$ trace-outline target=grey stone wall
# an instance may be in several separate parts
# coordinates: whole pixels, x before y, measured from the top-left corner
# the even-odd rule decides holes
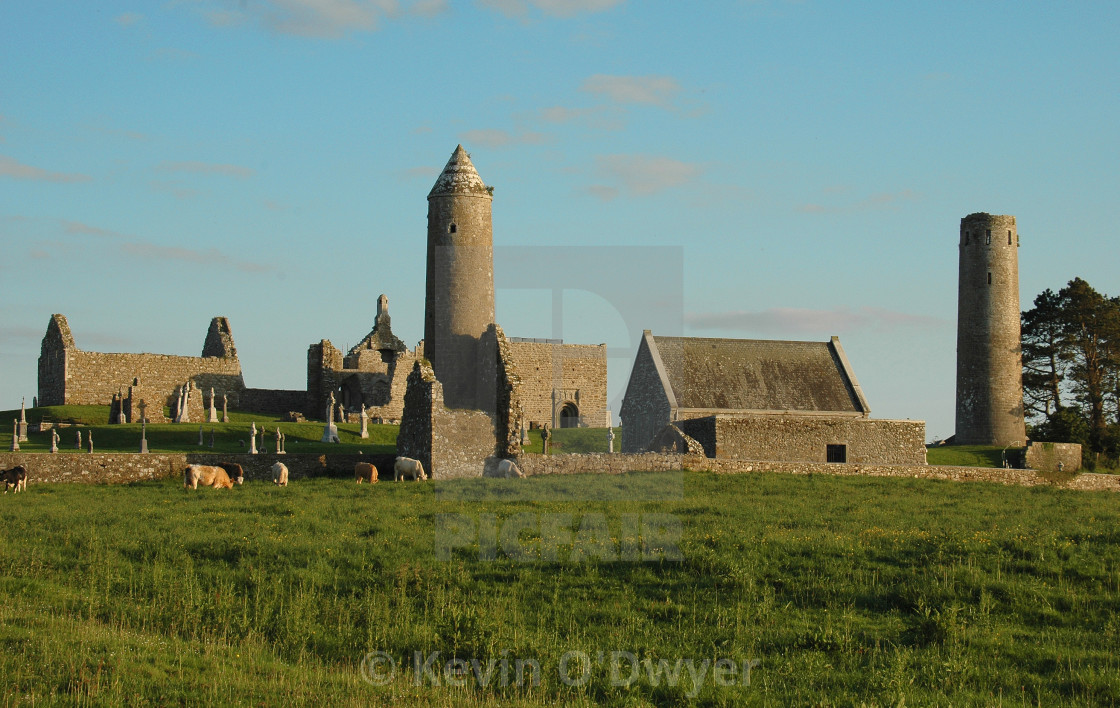
[[[214,388],[217,394],[239,392],[245,388],[241,369],[225,322],[226,347],[235,353],[229,357],[196,357],[141,353],[104,353],[83,351],[77,348],[64,316],[55,314],[52,318],[42,344],[39,362],[39,405],[110,405],[115,394],[126,391],[139,378],[139,385],[159,399],[146,401],[151,406],[169,406],[176,402],[175,393],[186,381],[191,381],[198,391]],[[208,335],[206,348],[215,350],[217,346]],[[221,331],[213,335],[222,342]]]
[[[847,463],[900,464],[925,464],[925,425],[923,421],[904,421],[818,416],[791,416],[769,415],[745,416],[719,415],[677,423],[682,430],[702,444],[707,455],[720,459],[826,462],[827,445],[845,445]],[[714,437],[714,450],[710,444]]]
[[[282,415],[292,411],[304,412],[308,392],[301,390],[284,390],[247,388],[240,392],[235,406],[241,410]],[[215,402],[215,407],[220,418],[222,408],[221,397],[216,391]],[[235,405],[234,401],[231,397],[230,403],[231,407]],[[319,415],[325,413],[325,408]],[[207,391],[207,405],[209,402]]]
[[[170,478],[181,479],[187,464],[215,464],[219,462],[232,462],[242,465],[247,481],[271,481],[271,465],[279,459],[289,468],[291,479],[319,476],[346,476],[352,473],[355,464],[360,461],[374,463],[383,478],[392,478],[392,455],[342,455],[288,454],[283,456],[236,454],[87,454],[75,452],[54,454],[34,453],[0,453],[0,469],[7,469],[20,463],[28,469],[28,484],[53,483],[100,483],[111,484]]]
[[[522,403],[524,407],[526,420],[539,426],[546,423],[553,427],[559,427],[559,411],[564,404],[570,402],[576,404],[581,420],[581,425],[589,427],[607,427],[607,368],[606,345],[580,345],[514,340],[510,342],[511,355],[521,379]]]
[[[466,409],[450,410],[443,405],[443,388],[430,366],[418,361],[409,375],[405,399],[405,409],[397,439],[397,450],[400,455],[420,460],[433,480],[482,476],[486,458],[495,456],[497,449],[494,421],[491,414],[480,411]]]
[[[648,343],[649,335],[648,330],[639,347],[628,383],[620,413],[622,428],[621,450],[625,453],[639,453],[646,449],[655,436],[670,422],[671,408]],[[690,436],[697,437],[686,430]]]
[[[955,444],[1005,445],[1026,442],[1023,405],[1019,289],[1017,259],[1019,240],[1014,216],[975,213],[963,218],[960,225],[959,251],[956,420]]]
[[[1082,461],[1082,449],[1080,444],[1041,442],[1030,441],[1026,450],[1026,466],[1030,469],[1053,472],[1058,470],[1060,463],[1064,472],[1074,472],[1080,470]]]

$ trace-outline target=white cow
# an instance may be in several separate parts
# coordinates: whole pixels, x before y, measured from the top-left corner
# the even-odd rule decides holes
[[[414,459],[401,456],[396,458],[394,466],[394,481],[400,481],[405,478],[411,479],[417,481],[428,479],[421,462]]]
[[[286,487],[288,483],[288,476],[289,472],[287,466],[280,462],[275,462],[271,469],[274,484]]]
[[[196,465],[189,465],[184,471],[184,488],[197,489],[199,485],[206,486],[211,486],[216,489],[223,488],[233,489],[233,483],[225,470],[219,466]]]
[[[509,459],[500,459],[492,471],[488,469],[484,474],[485,477],[498,478],[524,478],[525,476],[514,461]]]

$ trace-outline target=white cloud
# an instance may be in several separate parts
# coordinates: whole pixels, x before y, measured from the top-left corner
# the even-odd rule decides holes
[[[701,175],[703,169],[695,163],[688,163],[665,157],[637,154],[596,155],[596,171],[600,176],[615,179],[628,194],[639,196],[651,195],[667,189],[683,185]]]
[[[355,32],[370,32],[379,29],[382,19],[394,19],[406,14],[427,17],[432,17],[448,12],[450,8],[447,0],[416,0],[403,6],[399,0],[258,0],[254,2],[225,0],[223,7],[203,11],[209,23],[215,26],[228,27],[253,22],[274,33],[317,38],[339,38]]]
[[[675,100],[680,91],[680,84],[671,76],[622,76],[597,74],[587,78],[580,87],[580,90],[620,104],[628,104],[651,105],[669,109],[673,108]]]
[[[25,164],[4,155],[0,155],[0,177],[8,177],[13,179],[64,183],[92,181],[91,177],[83,174],[54,172]]]
[[[583,13],[596,13],[605,11],[623,3],[625,0],[478,0],[478,4],[485,8],[497,11],[508,17],[524,17],[528,15],[530,7],[536,8],[544,14],[557,17],[570,17]]]
[[[126,12],[114,18],[116,22],[123,27],[129,27],[138,23],[143,19],[143,15],[131,12]]]
[[[893,329],[901,327],[946,327],[950,322],[939,318],[864,306],[855,310],[842,307],[829,310],[790,308],[775,308],[759,311],[731,311],[716,313],[685,313],[685,325],[692,330],[723,330],[759,334],[830,336],[837,333],[868,329]]]
[[[178,261],[215,266],[227,266],[243,272],[268,272],[276,269],[272,266],[250,261],[240,261],[214,248],[203,251],[185,248],[164,246],[141,242],[131,242],[121,245],[121,251],[126,254],[148,260]]]

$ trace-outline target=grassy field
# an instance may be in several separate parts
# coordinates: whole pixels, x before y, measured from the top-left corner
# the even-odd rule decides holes
[[[38,485],[0,500],[0,684],[6,705],[62,702],[95,705],[709,705],[1114,705],[1120,702],[1120,517],[1113,495],[937,481],[760,474],[733,476],[649,474],[361,485],[327,479],[299,480],[286,490],[255,482],[235,490],[186,492],[175,479],[121,486]],[[371,651],[397,668],[384,686],[363,681],[363,658]],[[498,666],[486,682],[446,667],[453,657]],[[678,520],[682,535],[653,542],[644,523]],[[651,560],[634,560],[634,528],[645,529]],[[538,686],[529,670],[516,685],[516,664],[540,666]],[[545,551],[546,561],[508,556],[517,549]],[[374,678],[390,676],[379,663]]]

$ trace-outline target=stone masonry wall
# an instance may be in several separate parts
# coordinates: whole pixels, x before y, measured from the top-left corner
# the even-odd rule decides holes
[[[830,417],[761,415],[740,417],[719,415],[714,417],[716,443],[714,457],[721,459],[827,462],[826,451],[828,445],[845,445],[847,463],[900,464],[924,464],[926,460],[925,447],[925,425],[923,421],[904,421]],[[682,424],[682,430],[691,435],[689,426]]]
[[[102,353],[67,350],[64,404],[91,405],[108,405],[119,390],[126,391],[137,377],[145,389],[154,391],[163,398],[158,401],[148,401],[149,405],[172,405],[177,389],[188,381],[193,382],[197,391],[208,391],[212,386],[217,394],[239,392],[245,387],[238,359],[192,357],[155,354]]]
[[[541,425],[545,423],[557,428],[559,409],[568,400],[577,404],[582,424],[591,427],[607,427],[607,372],[606,345],[581,345],[511,340],[510,345],[511,353],[522,381],[521,392],[527,421]],[[560,392],[562,400],[554,402],[553,392]],[[570,394],[578,390],[578,399]]]
[[[306,404],[307,392],[302,390],[283,390],[247,388],[240,392],[236,405],[239,410],[282,415],[292,411],[303,412]],[[219,394],[215,396],[216,401],[215,405],[219,418],[221,414],[221,398]],[[234,405],[231,397],[230,406]]]
[[[646,449],[655,436],[670,422],[671,408],[649,348],[649,334],[648,331],[639,346],[620,412],[622,427],[621,450],[625,453],[638,453]],[[688,435],[696,437],[693,433],[685,430]]]
[[[1080,444],[1066,443],[1032,442],[1026,448],[1026,466],[1031,469],[1054,472],[1058,470],[1060,463],[1063,472],[1075,472],[1081,468],[1082,458],[1082,449]]]
[[[75,452],[54,454],[34,453],[0,453],[0,469],[7,469],[20,463],[28,469],[28,484],[77,482],[112,484],[171,478],[181,479],[187,464],[215,464],[219,462],[232,462],[242,465],[247,481],[271,481],[271,465],[279,459],[288,467],[291,480],[319,476],[339,476],[345,478],[352,474],[354,466],[359,461],[372,462],[378,469],[382,479],[392,479],[392,455],[342,455],[288,454],[284,456],[236,454],[87,454]]]

